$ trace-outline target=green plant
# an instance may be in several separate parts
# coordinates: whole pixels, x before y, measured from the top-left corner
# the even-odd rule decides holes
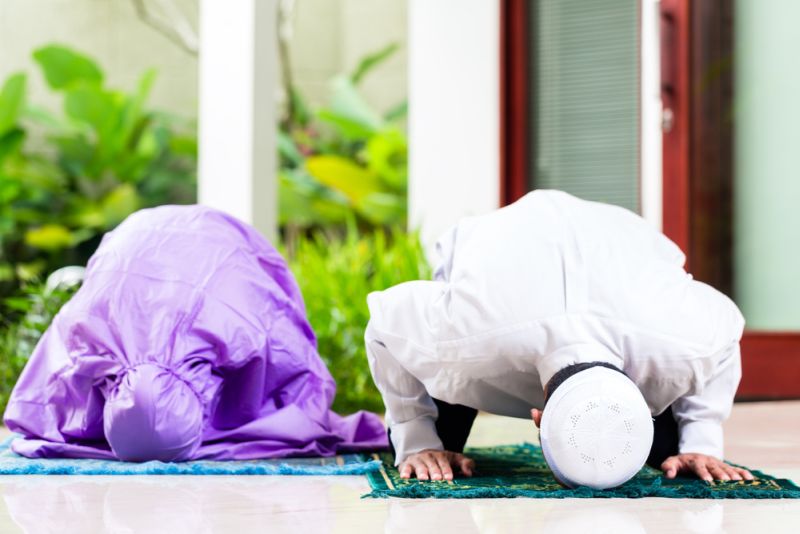
[[[289,231],[344,224],[354,213],[362,226],[404,225],[406,220],[407,176],[407,140],[399,122],[405,117],[406,105],[402,103],[383,115],[371,108],[359,92],[359,85],[365,77],[397,50],[397,45],[393,44],[364,58],[352,73],[335,77],[331,84],[331,97],[328,105],[320,110],[312,110],[297,89],[289,84],[286,110],[278,132],[278,145],[280,157],[279,188],[279,222]],[[282,61],[289,61],[286,54]]]
[[[62,306],[70,299],[78,287],[66,288],[47,288],[42,282],[24,283],[17,296],[5,299],[6,307],[17,312],[19,319],[15,321],[0,318],[0,413],[4,412],[9,397],[18,377],[40,338]]]
[[[147,108],[146,101],[155,79],[155,71],[144,72],[135,91],[128,93],[110,88],[100,67],[89,57],[63,46],[49,45],[34,51],[33,56],[49,87],[62,98],[64,113],[54,113],[26,102],[27,74],[17,73],[8,78],[0,91],[0,297],[14,293],[19,285],[66,264],[84,264],[96,247],[100,237],[137,209],[160,204],[193,202],[195,197],[196,137],[194,124]]]
[[[311,238],[299,239],[289,257],[289,264],[302,290],[309,318],[318,339],[319,352],[337,382],[337,395],[334,407],[343,413],[362,409],[382,411],[383,405],[381,398],[371,379],[365,351],[364,330],[369,319],[366,298],[370,292],[382,290],[405,281],[430,278],[430,271],[417,234],[397,230],[387,233],[381,230],[360,234],[351,222],[344,237],[333,237],[317,231]]]

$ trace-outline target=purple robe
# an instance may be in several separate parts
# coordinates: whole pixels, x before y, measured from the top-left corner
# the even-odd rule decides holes
[[[335,383],[318,354],[299,288],[280,254],[251,227],[223,213],[202,206],[165,206],[136,212],[105,238],[89,262],[83,286],[57,315],[35,349],[12,394],[5,415],[6,426],[25,437],[13,441],[12,450],[25,456],[177,461],[197,459],[232,460],[312,455],[332,455],[340,452],[387,447],[386,433],[378,416],[364,411],[344,418],[329,410],[335,394]]]

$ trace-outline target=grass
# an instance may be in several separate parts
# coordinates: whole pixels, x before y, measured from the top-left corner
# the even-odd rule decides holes
[[[417,234],[398,230],[387,233],[380,230],[360,235],[352,226],[344,237],[330,237],[320,233],[309,239],[299,240],[289,256],[289,264],[302,290],[310,322],[318,338],[319,352],[337,382],[337,394],[334,409],[344,413],[364,409],[381,412],[384,406],[370,375],[364,345],[364,331],[369,318],[366,297],[370,292],[382,290],[405,281],[430,278],[430,270]]]
[[[71,297],[77,289],[49,289],[42,283],[30,283],[23,286],[17,296],[5,299],[4,303],[7,316],[0,319],[0,413],[4,412],[10,395],[16,382],[36,344],[58,311]]]

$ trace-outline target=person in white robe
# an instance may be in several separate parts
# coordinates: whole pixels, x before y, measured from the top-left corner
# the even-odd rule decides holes
[[[710,481],[752,479],[751,473],[723,462],[723,421],[728,417],[741,374],[739,344],[745,323],[739,309],[728,297],[684,272],[685,256],[674,243],[636,214],[619,207],[581,200],[561,191],[536,190],[511,205],[488,214],[462,219],[436,244],[440,259],[432,281],[411,281],[368,295],[370,318],[365,337],[370,369],[384,400],[391,444],[401,476],[438,480],[473,474],[475,463],[462,452],[477,411],[533,420],[538,427],[547,398],[566,378],[599,365],[621,371],[638,387],[654,419],[653,445],[646,463],[663,470],[668,478],[685,472]]]

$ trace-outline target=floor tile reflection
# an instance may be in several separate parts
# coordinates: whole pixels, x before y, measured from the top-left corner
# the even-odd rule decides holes
[[[0,532],[83,534],[107,532],[138,534],[230,533],[263,532],[275,533],[366,534],[381,532],[393,534],[456,533],[520,533],[541,532],[559,534],[579,532],[627,534],[632,533],[749,534],[800,533],[800,501],[632,499],[559,500],[515,499],[439,500],[361,499],[370,490],[364,477],[190,476],[117,477],[71,476],[0,477]],[[731,420],[725,426],[728,454],[730,459],[800,481],[800,423],[800,402],[735,405]],[[536,432],[530,422],[480,416],[470,443],[477,446],[536,440]]]

